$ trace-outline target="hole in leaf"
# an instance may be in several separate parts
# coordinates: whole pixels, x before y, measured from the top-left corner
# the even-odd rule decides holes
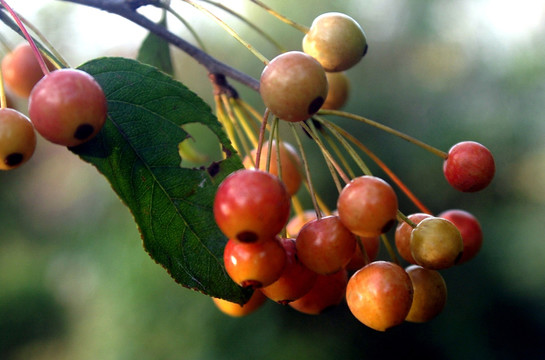
[[[178,147],[179,153],[181,159],[180,166],[186,168],[196,168],[204,166],[207,167],[214,163],[214,162],[222,160],[221,150],[218,137],[205,125],[198,123],[191,123],[183,126],[183,128],[188,134],[186,139],[179,143]]]

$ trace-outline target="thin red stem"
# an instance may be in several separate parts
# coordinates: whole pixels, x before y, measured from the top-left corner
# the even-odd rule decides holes
[[[8,11],[15,21],[25,37],[31,47],[38,62],[42,71],[45,75],[49,74],[49,70],[43,57],[41,53],[19,17],[16,13],[4,0],[0,0],[0,2]]]

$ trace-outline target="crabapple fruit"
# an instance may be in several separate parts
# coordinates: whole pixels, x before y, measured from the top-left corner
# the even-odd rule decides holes
[[[326,76],[328,81],[328,93],[324,103],[321,109],[338,110],[345,104],[348,99],[350,86],[349,80],[345,72],[326,72]]]
[[[411,280],[406,271],[398,265],[388,261],[376,261],[367,265],[356,272],[349,279],[346,290],[346,301],[351,312],[359,321],[371,328],[380,331],[384,331],[403,322],[410,310],[413,297],[413,288]]]
[[[302,313],[310,315],[317,315],[323,313],[328,309],[338,305],[345,299],[346,288],[348,280],[348,276],[346,268],[335,273],[327,275],[318,274],[315,282],[311,290],[302,297],[288,304],[290,307]]]
[[[31,46],[27,43],[21,43],[10,52],[4,56],[1,64],[3,79],[6,86],[16,95],[24,98],[28,98],[34,86],[44,75],[41,67]],[[52,71],[55,67],[49,61],[45,60],[47,67]]]
[[[281,242],[286,252],[286,264],[282,273],[278,280],[271,284],[260,289],[266,297],[283,305],[285,305],[303,296],[312,288],[317,277],[317,274],[306,267],[298,258],[296,249],[295,240],[290,238],[282,238]]]
[[[410,242],[411,234],[413,229],[411,225],[404,221],[400,221],[397,226],[394,237],[395,241],[395,244],[399,254],[403,259],[412,264],[416,263],[411,253]],[[415,214],[408,215],[408,219],[417,224],[422,220],[433,216],[425,213],[413,213]]]
[[[286,261],[286,253],[283,246],[276,237],[257,242],[247,243],[241,242],[235,239],[229,239],[224,249],[223,259],[226,271],[233,281],[243,287],[260,288],[271,284],[277,280],[282,274]]]
[[[21,165],[30,159],[34,152],[37,140],[33,125],[27,117],[18,111],[10,108],[0,108],[0,170],[11,170]]]
[[[222,232],[229,238],[234,238],[244,242],[253,242],[275,236],[283,229],[289,219],[290,213],[290,197],[283,183],[276,176],[264,171],[252,169],[240,169],[227,176],[218,187],[213,204],[213,211],[216,222]]]
[[[34,87],[30,94],[28,108],[29,116],[38,133],[53,143],[70,147],[84,143],[96,135],[104,125],[107,114],[107,100],[101,87],[91,75],[83,71],[75,69],[59,69],[51,72],[42,78]]]
[[[418,265],[410,265],[405,269],[411,280],[414,289],[412,304],[405,321],[414,322],[426,322],[437,316],[443,309],[446,303],[447,297],[447,289],[446,284],[442,276],[438,271],[424,268]]]
[[[349,69],[359,62],[367,52],[368,46],[365,34],[360,25],[351,17],[345,14],[336,12],[330,12],[321,15],[314,19],[308,32],[303,39],[302,46],[304,52],[316,58],[327,72],[337,72]]]
[[[446,179],[451,186],[460,191],[465,192],[475,192],[486,188],[491,182],[495,173],[495,162],[492,154],[487,148],[479,143],[471,141],[466,141],[455,144],[449,151],[447,159],[443,162],[443,172]]]
[[[296,238],[296,245],[298,257],[303,264],[314,272],[321,274],[330,274],[338,271],[345,267],[352,257],[356,249],[356,239],[355,235],[343,225],[338,216],[331,215],[310,221],[303,226]]]
[[[213,302],[220,311],[227,315],[234,317],[242,317],[251,314],[263,305],[267,299],[267,297],[263,295],[257,288],[252,294],[249,300],[245,304],[241,305],[237,303],[231,302],[227,300],[218,298],[212,298]]]
[[[457,227],[461,234],[463,242],[463,253],[458,263],[459,264],[463,263],[475,257],[482,247],[483,239],[483,233],[479,222],[475,216],[466,211],[458,209],[451,209],[438,214],[439,217],[449,220]]]
[[[397,196],[392,187],[386,182],[378,177],[365,175],[353,179],[344,187],[339,195],[337,202],[337,208],[340,219],[345,226],[356,235],[364,237],[372,237],[377,236],[387,231],[395,224],[398,207],[398,203]]]
[[[458,263],[461,258],[463,250],[463,241],[459,230],[453,223],[448,220],[437,217],[430,217],[420,221],[412,231],[410,242],[411,253],[416,263],[426,268],[436,270],[448,268]]]
[[[311,56],[299,51],[291,51],[279,55],[270,61],[261,74],[259,91],[265,105],[274,115],[283,120],[291,122],[298,122],[308,119],[320,109],[326,99],[328,91],[328,85],[325,72],[321,65]]]

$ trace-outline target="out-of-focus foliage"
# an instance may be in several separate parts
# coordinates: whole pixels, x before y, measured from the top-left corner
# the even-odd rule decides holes
[[[542,227],[545,216],[545,150],[543,113],[545,101],[545,21],[522,34],[514,24],[512,31],[496,32],[485,19],[491,15],[486,1],[321,1],[271,1],[267,3],[307,26],[315,16],[324,11],[347,11],[363,25],[370,43],[369,53],[357,67],[349,71],[353,92],[346,109],[392,126],[446,151],[454,142],[472,139],[483,143],[496,155],[498,173],[490,188],[476,194],[461,194],[450,188],[442,176],[440,159],[405,142],[359,124],[338,120],[394,169],[428,207],[437,212],[454,207],[466,209],[479,218],[486,238],[481,252],[473,261],[443,272],[449,291],[447,306],[439,317],[427,324],[406,324],[381,334],[368,329],[356,321],[343,306],[320,316],[306,316],[271,302],[248,318],[232,319],[218,312],[208,297],[180,287],[145,253],[135,223],[106,182],[94,169],[63,148],[40,142],[34,158],[21,169],[0,175],[0,359],[237,359],[250,357],[262,359],[355,359],[397,356],[450,359],[541,358],[544,354],[545,320],[542,260],[545,256]],[[84,28],[74,17],[82,12],[76,5],[52,2],[29,16],[73,63],[112,52],[109,45],[118,34],[119,52],[135,54],[126,44],[137,44],[145,35],[124,40],[125,32],[114,29],[125,21],[108,14],[99,23],[110,31],[107,36]],[[190,10],[186,10],[213,55],[258,77],[262,65],[212,23]],[[204,71],[187,57],[175,51],[175,76],[208,100],[212,89]],[[302,35],[249,4],[247,13],[290,49],[299,48]],[[271,58],[276,50],[240,23],[233,21],[242,35]],[[319,176],[321,163],[316,159],[317,189],[323,194],[333,193],[327,176]],[[506,13],[505,22],[530,25],[532,18],[519,20],[520,12]],[[63,32],[75,28],[73,35],[93,34],[93,42],[81,42]],[[259,106],[257,94],[237,86],[243,97]],[[416,210],[401,196],[401,208],[408,213]],[[177,32],[189,36],[181,26]],[[103,15],[91,10],[92,17]],[[333,206],[333,197],[326,199]]]

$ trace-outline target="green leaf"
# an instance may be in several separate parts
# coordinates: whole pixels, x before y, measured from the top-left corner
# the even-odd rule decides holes
[[[183,85],[155,68],[133,60],[118,58],[100,58],[84,64],[79,68],[94,76],[102,87],[108,100],[108,118],[104,127],[95,138],[71,150],[84,160],[94,165],[108,180],[117,194],[132,212],[142,236],[144,247],[151,257],[165,268],[176,281],[186,287],[200,291],[208,295],[242,303],[248,299],[249,293],[235,284],[226,274],[223,264],[223,248],[227,240],[215,223],[212,210],[213,199],[218,185],[229,173],[242,167],[241,162],[208,105]],[[178,145],[190,135],[181,126],[190,123],[201,123],[215,134],[226,155],[226,159],[200,168],[182,168]]]
[[[150,32],[141,44],[137,58],[141,62],[154,66],[168,74],[173,75],[173,68],[169,43],[162,38]],[[166,11],[163,11],[163,14],[159,24],[166,28],[167,24],[166,15]]]

